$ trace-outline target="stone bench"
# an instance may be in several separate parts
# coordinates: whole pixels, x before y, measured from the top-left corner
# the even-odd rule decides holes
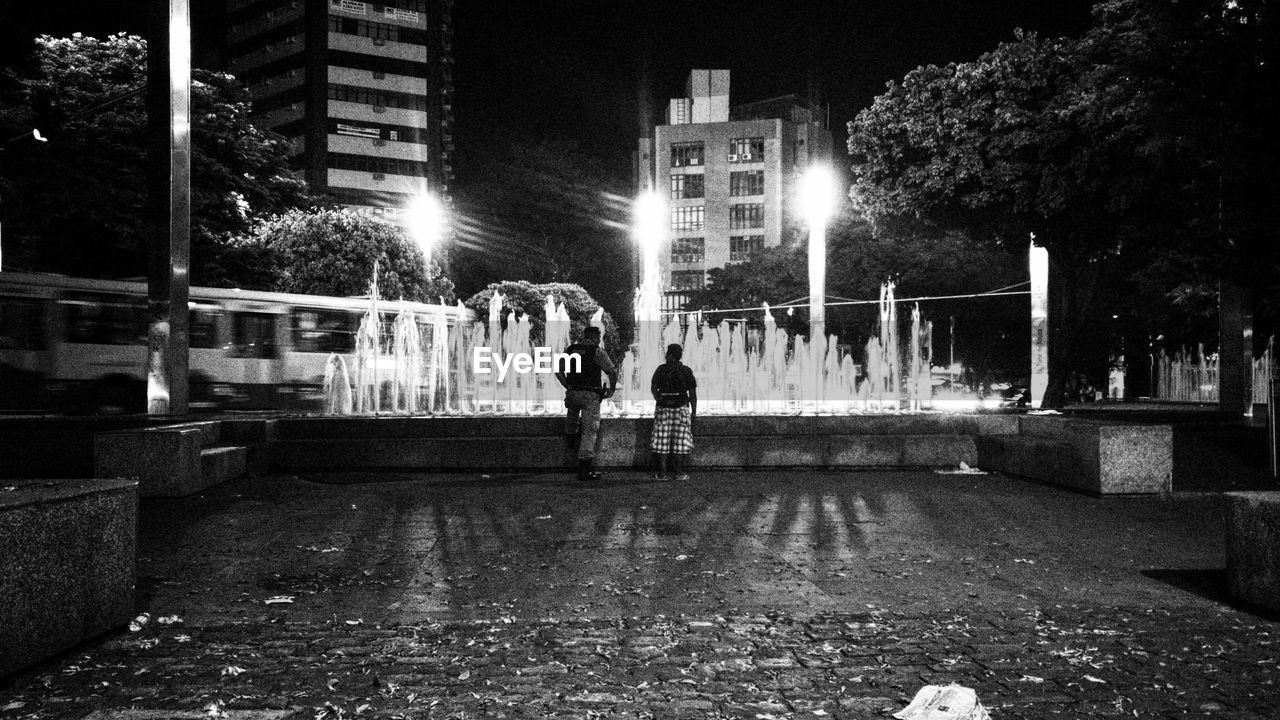
[[[1228,493],[1227,534],[1227,565],[1230,594],[1234,597],[1275,610],[1280,610],[1280,491]]]
[[[0,480],[0,678],[38,662],[127,623],[133,614],[138,501],[138,483],[131,480]]]
[[[1026,415],[1018,417],[1017,433],[979,436],[977,440],[978,464],[981,468],[1034,479],[1099,495],[1126,494],[1151,494],[1171,492],[1173,467],[1172,428],[1166,425],[1144,425],[1087,420],[1056,415]]]
[[[141,497],[182,497],[194,494],[226,480],[244,475],[250,468],[265,471],[267,463],[265,454],[270,442],[271,420],[211,420],[155,427],[99,433],[94,436],[94,474],[98,477],[118,477],[139,479]]]

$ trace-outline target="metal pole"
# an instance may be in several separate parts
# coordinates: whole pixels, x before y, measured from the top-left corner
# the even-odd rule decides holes
[[[808,256],[810,329],[810,343],[813,348],[821,347],[820,343],[825,344],[825,287],[826,265],[826,219],[815,216],[810,221]]]
[[[190,107],[191,55],[189,0],[152,0],[152,31],[149,39],[147,100],[150,159],[152,166],[148,300],[147,413],[153,415],[182,415],[188,413],[189,331],[191,120]]]

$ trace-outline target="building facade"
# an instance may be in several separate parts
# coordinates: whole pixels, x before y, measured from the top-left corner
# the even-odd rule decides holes
[[[638,189],[653,189],[666,199],[670,214],[669,233],[659,255],[665,309],[676,309],[686,302],[690,292],[705,287],[707,270],[748,259],[753,253],[781,244],[784,230],[794,219],[793,196],[798,176],[813,162],[831,163],[833,135],[817,120],[817,113],[794,95],[730,107],[730,72],[726,70],[694,70],[686,83],[686,96],[669,100],[665,124],[654,127],[651,137],[640,138],[636,158]]]
[[[254,122],[283,135],[292,141],[294,166],[312,189],[329,195],[342,204],[397,219],[414,195],[433,191],[447,203],[452,172],[452,0],[227,0],[227,69],[244,83],[252,97]]]

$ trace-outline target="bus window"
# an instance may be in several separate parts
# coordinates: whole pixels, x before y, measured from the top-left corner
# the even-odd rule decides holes
[[[189,347],[194,348],[219,348],[217,321],[222,314],[221,308],[214,306],[197,306],[191,308],[189,318]]]
[[[66,334],[68,342],[85,344],[124,345],[146,344],[146,327],[145,308],[139,304],[130,304],[118,297],[86,295],[78,295],[66,303]]]
[[[327,310],[295,308],[291,316],[292,345],[297,352],[346,353],[353,351],[355,343],[355,316],[344,310]]]
[[[277,358],[277,349],[275,339],[275,315],[266,313],[238,312],[232,315],[233,338],[230,353],[231,357],[252,358]]]
[[[44,334],[45,314],[44,304],[39,301],[26,298],[0,297],[0,350],[18,350],[37,351],[47,349],[46,339]]]

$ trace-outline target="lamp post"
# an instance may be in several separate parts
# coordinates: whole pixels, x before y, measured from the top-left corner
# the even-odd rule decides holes
[[[446,220],[446,210],[439,197],[432,193],[423,193],[412,197],[406,210],[406,227],[411,237],[423,251],[425,264],[428,270],[433,251],[444,237]]]
[[[666,223],[666,203],[653,189],[645,191],[638,196],[634,205],[633,232],[640,251],[641,277],[640,286],[640,307],[636,307],[638,313],[647,313],[650,309],[654,311],[655,317],[641,317],[640,320],[657,320],[656,313],[659,308],[658,298],[660,290],[659,253],[665,235]]]
[[[825,343],[825,282],[826,260],[826,223],[834,211],[836,203],[834,174],[826,165],[813,165],[808,168],[800,180],[797,199],[802,213],[809,225],[808,259],[810,328],[810,345],[816,348],[822,347],[817,343]]]
[[[3,152],[10,144],[29,137],[38,142],[47,142],[47,138],[43,137],[37,128],[32,128],[34,129],[12,138],[0,145],[0,160],[3,160]],[[3,268],[2,222],[3,218],[2,210],[3,208],[2,201],[0,201],[0,272]]]

